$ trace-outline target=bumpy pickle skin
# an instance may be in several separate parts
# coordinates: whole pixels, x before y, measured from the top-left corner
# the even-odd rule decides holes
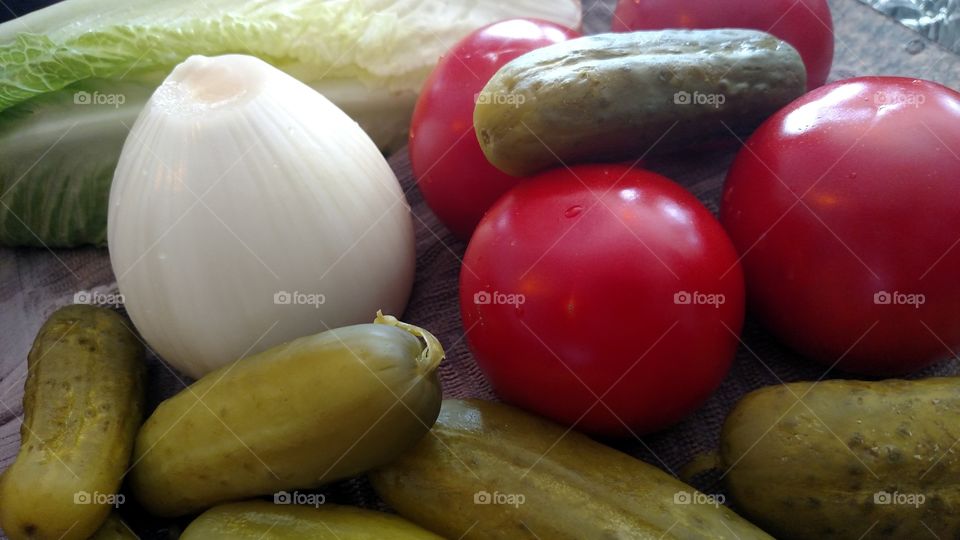
[[[136,465],[131,473],[131,486],[140,503],[158,516],[178,516],[203,510],[216,504],[297,489],[309,488],[365,472],[388,461],[417,442],[431,427],[439,412],[442,390],[435,370],[443,357],[442,346],[428,331],[379,315],[375,324],[350,326],[298,339],[246,358],[208,374],[183,391],[160,404],[140,429],[134,452]]]
[[[135,436],[143,417],[145,376],[144,349],[127,320],[113,310],[86,305],[71,305],[56,311],[41,328],[29,353],[20,452],[12,465],[0,479],[0,526],[11,540],[86,540],[106,521],[112,507],[123,501],[116,493],[129,464]]]
[[[445,400],[431,436],[421,440],[412,450],[368,475],[377,493],[402,516],[446,538],[510,540],[655,539],[771,540],[769,536],[719,503],[655,467],[550,422],[502,404],[475,400],[449,400]]]
[[[793,47],[769,34],[752,30],[722,29],[714,30],[668,30],[593,35],[545,47],[523,55],[504,65],[479,93],[473,119],[478,139],[487,159],[503,172],[522,177],[556,165],[583,162],[634,160],[648,154],[695,150],[697,144],[749,133],[766,118],[804,93],[807,75],[801,58]]]
[[[323,540],[443,540],[439,537],[395,515],[352,507],[323,504],[316,506],[274,504],[267,501],[251,501],[217,506],[203,513],[189,525],[179,540],[298,540],[302,539]]]
[[[960,378],[933,378],[914,381],[893,380],[868,382],[845,380],[794,383],[760,389],[745,396],[728,416],[721,435],[721,455],[729,491],[737,508],[778,537],[786,539],[817,538],[827,540],[835,539],[960,538],[960,452],[955,445],[960,438]]]

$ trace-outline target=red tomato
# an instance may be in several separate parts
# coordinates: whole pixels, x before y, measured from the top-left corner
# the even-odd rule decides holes
[[[694,411],[716,388],[727,372],[737,347],[744,311],[743,277],[734,248],[718,222],[700,202],[681,187],[656,174],[619,165],[585,165],[549,171],[525,181],[501,198],[481,221],[467,249],[460,279],[461,311],[469,345],[498,394],[508,402],[593,433],[615,436],[647,433],[671,425]]]
[[[838,82],[807,94],[774,116],[759,128],[736,158],[726,182],[721,218],[742,256],[752,307],[763,321],[788,344],[809,357],[851,372],[873,375],[907,374],[953,354],[960,346],[960,98],[960,93],[927,81],[887,77],[869,77]]]
[[[409,145],[412,168],[420,189],[427,203],[442,222],[460,239],[468,239],[485,211],[505,192],[519,181],[493,167],[482,153],[473,128],[475,97],[498,69],[509,61],[531,50],[579,36],[576,31],[553,23],[536,20],[516,19],[495,23],[476,31],[459,42],[438,64],[427,81],[417,103],[413,116]]]
[[[755,29],[770,33],[791,44],[801,55],[807,68],[809,89],[821,86],[827,80],[833,60],[834,46],[833,23],[827,0],[619,0],[613,19],[612,28],[615,32],[677,28],[690,28],[705,29],[729,27]]]

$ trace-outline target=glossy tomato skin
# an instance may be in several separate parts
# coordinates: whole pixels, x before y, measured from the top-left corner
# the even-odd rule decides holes
[[[467,340],[481,368],[503,400],[580,429],[605,436],[639,435],[667,427],[691,413],[716,389],[728,370],[737,347],[744,311],[743,277],[734,248],[714,216],[683,188],[656,174],[619,165],[584,165],[548,171],[526,181],[503,196],[483,218],[468,246],[461,272],[460,303]],[[710,303],[710,295],[721,295],[724,299]]]
[[[475,135],[473,124],[475,97],[499,68],[514,58],[532,50],[579,36],[576,31],[550,22],[525,19],[514,19],[496,23],[477,30],[462,40],[441,59],[424,86],[414,110],[410,133],[409,146],[412,169],[425,200],[440,220],[459,238],[467,240],[483,214],[496,199],[519,181],[493,167],[484,156]]]
[[[731,167],[724,191],[721,218],[742,256],[751,304],[758,317],[794,349],[825,364],[858,374],[890,376],[914,372],[960,349],[960,158],[960,94],[934,83],[900,78],[873,77],[842,81],[811,92],[769,119],[749,140]]]
[[[832,65],[834,50],[833,22],[827,0],[619,0],[613,19],[612,28],[614,32],[676,28],[710,29],[715,28],[747,28],[768,32],[791,44],[801,55],[808,71],[808,89],[819,87],[826,81]]]

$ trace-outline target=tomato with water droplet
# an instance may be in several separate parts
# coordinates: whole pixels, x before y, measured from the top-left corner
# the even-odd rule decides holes
[[[503,196],[480,222],[465,255],[460,280],[461,311],[469,347],[496,391],[506,401],[592,433],[615,436],[647,433],[672,425],[699,407],[721,382],[733,360],[743,319],[744,297],[742,272],[731,242],[713,215],[691,193],[660,175],[622,165],[583,165],[552,170],[527,180]]]

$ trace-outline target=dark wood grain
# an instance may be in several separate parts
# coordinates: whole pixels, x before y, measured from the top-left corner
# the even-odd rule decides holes
[[[113,283],[106,250],[85,248],[76,250],[0,249],[0,469],[6,468],[15,456],[18,444],[26,355],[35,334],[46,316],[58,306],[71,302],[75,291]],[[836,55],[831,80],[871,74],[904,76],[931,79],[955,88],[960,86],[960,57],[939,46],[854,0],[831,0],[836,30]],[[715,443],[723,414],[745,389],[771,382],[769,378],[750,365],[751,357],[742,353],[728,380],[711,400],[704,410],[676,428],[624,446],[637,455],[674,472],[698,452],[710,449]],[[655,166],[684,185],[715,211],[722,179],[734,153],[728,152],[690,159],[682,163],[660,163]],[[614,0],[586,0],[585,31],[596,32],[608,29]],[[758,355],[790,357],[753,325],[747,325],[746,338]],[[802,378],[811,374],[802,364],[792,365],[787,360],[780,375],[787,379]],[[441,256],[462,255],[463,245],[452,241],[434,247]],[[400,177],[410,179],[409,165],[404,155],[390,160]],[[419,283],[415,293],[420,298],[451,294],[447,291],[432,290],[430,283]],[[450,357],[469,363],[469,354],[460,342],[453,347]],[[929,373],[957,373],[956,362],[942,365]],[[418,194],[414,189],[410,197],[415,210],[426,212]],[[924,44],[923,51],[912,55],[907,45],[918,40]],[[439,232],[435,219],[425,215],[423,223]],[[447,372],[444,376],[453,381],[462,374]],[[419,275],[430,275],[429,270],[418,268]],[[169,377],[160,370],[151,375]]]

